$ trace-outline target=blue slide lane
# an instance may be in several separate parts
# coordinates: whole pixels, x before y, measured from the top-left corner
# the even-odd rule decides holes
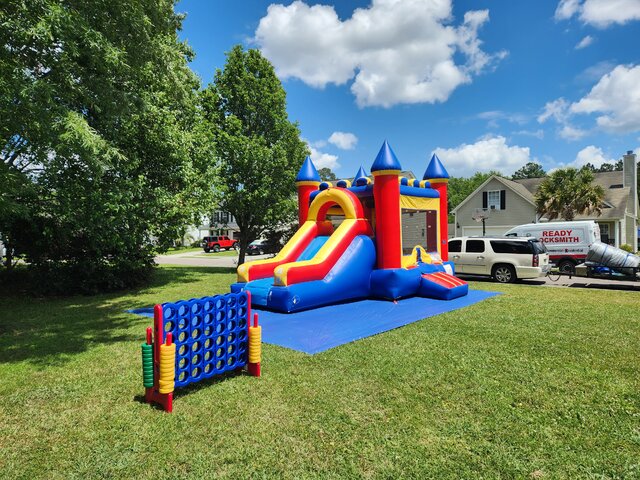
[[[367,235],[359,235],[354,239],[324,279],[301,283],[288,286],[273,286],[273,278],[263,279],[249,282],[245,284],[237,283],[232,285],[232,291],[250,290],[252,295],[252,305],[285,312],[292,312],[344,301],[366,298],[370,292],[370,276],[376,264],[376,255],[374,242]],[[312,258],[327,240],[329,237],[317,237],[301,255],[299,261],[308,255]]]
[[[304,261],[312,259],[316,254],[322,247],[330,237],[328,236],[317,236],[312,240],[304,251],[299,256],[296,261]]]
[[[291,285],[286,287],[278,286],[271,287],[265,307],[279,311],[292,312],[345,301],[366,298],[370,292],[369,277],[376,263],[375,245],[367,235],[358,235],[352,242],[323,280],[318,280]]]
[[[245,288],[251,291],[252,297],[252,304],[254,305],[267,306],[267,298],[270,290],[274,283],[273,277],[268,277],[266,278],[260,279],[248,282]],[[319,251],[329,238],[329,236],[319,236],[314,238],[300,255],[296,261],[304,261],[313,258],[318,251]]]

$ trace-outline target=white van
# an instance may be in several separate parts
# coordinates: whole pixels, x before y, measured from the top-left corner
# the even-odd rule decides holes
[[[564,221],[558,222],[533,223],[518,226],[506,232],[505,236],[528,237],[535,237],[544,243],[549,254],[551,262],[557,265],[561,272],[574,273],[576,265],[585,261],[590,245],[596,241],[600,241],[600,232],[599,225],[594,221]]]

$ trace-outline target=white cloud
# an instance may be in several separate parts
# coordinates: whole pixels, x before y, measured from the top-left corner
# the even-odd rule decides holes
[[[591,83],[596,81],[600,79],[601,77],[615,68],[616,64],[608,60],[604,60],[597,63],[587,68],[578,74],[575,78],[577,82],[582,83]]]
[[[602,77],[586,96],[577,102],[572,104],[570,109],[572,113],[585,114],[597,113],[601,114],[596,120],[598,126],[607,131],[618,133],[628,133],[640,130],[640,65],[632,66],[619,65],[610,72]]]
[[[592,36],[588,35],[587,35],[576,45],[575,49],[581,49],[585,48],[593,43],[594,40]]]
[[[569,123],[571,115],[570,107],[571,107],[570,103],[563,98],[559,98],[559,99],[546,103],[542,113],[538,117],[537,119],[539,123],[544,123],[551,119],[558,123],[560,127],[557,131],[558,136],[567,140],[577,140],[584,137],[588,132],[573,126]]]
[[[518,113],[510,113],[498,110],[488,111],[482,112],[477,115],[477,118],[484,120],[488,120],[490,127],[494,128],[498,126],[498,121],[503,120],[512,123],[523,125],[527,123],[529,119],[526,115]]]
[[[553,119],[559,122],[563,122],[567,120],[568,116],[568,111],[569,103],[563,98],[559,98],[559,99],[546,103],[543,112],[539,115],[537,119],[539,123],[545,123],[549,119]]]
[[[580,0],[561,0],[559,3],[555,12],[555,18],[558,20],[562,20],[569,19],[579,11],[580,7]]]
[[[615,163],[615,159],[606,158],[602,149],[598,148],[593,145],[590,145],[579,151],[574,162],[569,166],[574,166],[578,168],[590,163],[596,167],[600,167],[604,163]]]
[[[356,9],[350,18],[343,20],[339,18],[333,6],[317,5],[310,6],[301,1],[295,1],[289,5],[273,4],[268,7],[267,15],[260,20],[254,39],[264,54],[274,65],[280,78],[298,78],[310,86],[322,88],[328,84],[342,85],[352,80],[351,89],[359,106],[378,106],[389,107],[396,104],[445,102],[456,88],[472,81],[472,77],[491,68],[493,64],[505,56],[506,52],[488,54],[482,50],[477,30],[489,20],[488,10],[466,12],[462,24],[456,27],[451,25],[452,15],[451,0],[373,0],[369,7]],[[464,63],[456,63],[460,52],[464,59]]]
[[[506,174],[511,174],[523,165],[532,160],[529,147],[511,146],[507,145],[506,138],[502,136],[492,136],[483,138],[472,144],[463,144],[452,149],[437,148],[435,151],[452,175],[463,176],[468,176],[469,172],[497,170]]]
[[[513,132],[513,135],[529,136],[532,137],[537,138],[541,140],[544,139],[544,131],[541,129],[539,129],[534,131],[530,130],[522,130]]]
[[[336,131],[332,133],[328,140],[328,142],[343,150],[350,150],[354,149],[358,141],[357,136],[352,133]]]
[[[584,130],[577,128],[573,127],[569,124],[565,124],[558,132],[558,135],[562,138],[573,141],[578,140],[586,136],[588,132]]]
[[[314,146],[309,145],[310,152],[310,156],[316,168],[320,169],[321,168],[327,167],[333,170],[341,166],[338,160],[339,156],[322,152],[313,147]]]
[[[605,28],[612,24],[624,24],[630,21],[636,20],[640,20],[640,0],[561,0],[558,5],[555,14],[556,20],[565,20],[577,15],[584,24],[589,24],[599,28]]]

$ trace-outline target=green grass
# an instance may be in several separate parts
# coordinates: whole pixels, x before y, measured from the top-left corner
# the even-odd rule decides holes
[[[150,319],[124,313],[124,309],[145,306],[158,302],[226,292],[234,277],[232,269],[165,267],[159,269],[152,287],[126,294],[50,299],[0,297],[0,477],[7,478],[299,478],[550,478],[640,478],[640,327],[638,293],[482,283],[471,284],[476,288],[499,290],[505,293],[468,308],[435,317],[312,356],[269,345],[263,347],[263,378],[233,375],[179,392],[171,416],[143,403],[139,347]]]
[[[199,255],[195,255],[198,257],[204,257],[208,258],[215,257],[237,257],[238,255],[238,251],[232,249],[230,250],[222,250],[216,253],[216,252],[211,251],[210,253],[205,253],[204,251]]]

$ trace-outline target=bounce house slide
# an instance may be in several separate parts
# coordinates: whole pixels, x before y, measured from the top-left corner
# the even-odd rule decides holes
[[[274,269],[280,265],[297,261],[300,257],[309,255],[308,248],[313,243],[318,244],[317,238],[326,238],[333,232],[333,228],[330,222],[320,222],[306,221],[275,257],[267,259],[248,262],[242,265],[238,269],[239,280],[244,282],[251,281],[263,278],[273,277]]]
[[[368,297],[369,291],[369,276],[376,263],[375,245],[368,235],[356,235],[346,246],[338,258],[331,265],[326,275],[319,279],[313,279],[313,275],[309,276],[310,280],[297,282],[286,286],[274,284],[276,280],[272,277],[251,281],[246,284],[235,284],[238,290],[251,290],[253,305],[280,311],[292,312],[322,306],[327,304]],[[308,264],[302,266],[300,271],[320,265],[324,262],[314,263],[321,259],[320,253],[322,249],[310,260],[305,260],[287,265]],[[325,266],[329,261],[324,261]]]
[[[335,231],[331,233],[333,228],[329,222],[306,221],[280,252],[272,259],[260,260],[246,263],[238,268],[239,281],[250,282],[261,279],[273,277],[274,284],[284,286],[296,283],[323,279],[349,245],[357,235],[372,235],[371,227],[366,219],[346,219]]]
[[[468,283],[447,272],[438,271],[431,273],[423,273],[421,276],[421,283],[418,292],[421,296],[433,298],[441,300],[451,300],[468,294]]]
[[[274,285],[283,286],[323,279],[327,275],[357,235],[373,235],[367,219],[345,219],[336,230],[313,256],[307,259],[299,258],[297,261],[280,265],[274,271]]]

